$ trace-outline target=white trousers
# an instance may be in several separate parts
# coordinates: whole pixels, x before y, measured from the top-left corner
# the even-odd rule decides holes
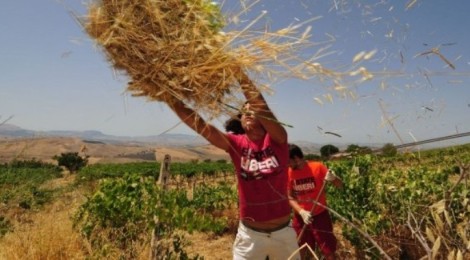
[[[233,245],[233,260],[265,260],[267,256],[271,260],[300,260],[300,256],[298,252],[294,254],[294,253],[299,247],[297,243],[296,234],[291,225],[289,225],[282,229],[269,233],[255,231],[247,227],[241,222],[239,224],[237,235]]]

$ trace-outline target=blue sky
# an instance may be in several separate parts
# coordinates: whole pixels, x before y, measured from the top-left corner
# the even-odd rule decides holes
[[[309,23],[312,27],[310,40],[318,44],[303,50],[306,56],[328,45],[330,54],[318,60],[326,68],[345,73],[364,67],[375,75],[372,79],[362,82],[351,77],[342,82],[343,86],[355,92],[356,98],[342,98],[333,88],[332,81],[315,78],[309,80],[287,79],[273,83],[273,95],[265,95],[278,119],[293,126],[287,129],[292,142],[300,140],[324,143],[342,143],[389,142],[398,144],[470,131],[470,35],[467,31],[470,24],[470,1],[464,0],[403,1],[393,0],[356,1],[352,0],[261,0],[241,18],[241,28],[263,11],[268,12],[253,29],[263,29],[265,25],[275,30],[316,17],[320,18]],[[106,134],[129,136],[158,135],[164,132],[194,134],[189,128],[178,124],[179,120],[164,104],[132,97],[125,92],[127,78],[116,76],[104,56],[73,18],[71,12],[80,15],[87,13],[83,2],[76,0],[4,0],[0,5],[0,117],[0,122],[10,117],[9,123],[29,130],[99,130]],[[451,68],[437,55],[417,55],[438,46],[440,52],[456,69]],[[223,3],[223,10],[228,14],[236,12],[239,0],[230,0]],[[353,63],[354,57],[362,51],[368,52],[377,51],[371,59]],[[468,138],[449,140],[445,143],[470,142]],[[332,132],[342,136],[331,135],[324,132]],[[333,42],[323,43],[333,37]]]

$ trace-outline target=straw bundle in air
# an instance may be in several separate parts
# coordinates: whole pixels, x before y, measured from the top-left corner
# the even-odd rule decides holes
[[[152,100],[170,103],[176,99],[210,110],[217,107],[225,95],[229,93],[236,83],[237,74],[240,70],[240,66],[236,59],[223,50],[228,38],[219,32],[224,22],[218,6],[207,0],[100,0],[90,5],[87,19],[84,26],[89,35],[96,40],[104,50],[107,57],[116,69],[123,71],[132,79],[127,89],[137,96],[146,96]]]

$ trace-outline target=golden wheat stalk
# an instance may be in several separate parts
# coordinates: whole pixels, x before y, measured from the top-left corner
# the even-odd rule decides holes
[[[240,31],[222,32],[227,20],[222,14],[220,6],[208,0],[98,0],[89,5],[87,16],[80,21],[85,30],[99,45],[114,68],[129,76],[130,81],[126,89],[136,96],[144,96],[152,100],[164,102],[170,104],[176,100],[180,100],[196,109],[214,116],[226,112],[221,104],[234,103],[241,92],[238,80],[243,72],[253,77],[261,75],[270,81],[273,76],[297,77],[307,79],[319,74],[318,71],[307,69],[315,59],[311,57],[304,59],[296,55],[303,45],[308,43],[310,27],[301,32],[300,28],[315,18],[274,32],[257,32],[250,29],[264,16],[263,12],[244,28]],[[257,87],[269,89],[265,84]]]

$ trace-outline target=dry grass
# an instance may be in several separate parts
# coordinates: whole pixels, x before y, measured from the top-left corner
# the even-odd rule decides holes
[[[89,35],[98,42],[115,68],[128,74],[132,80],[128,86],[128,90],[137,96],[145,96],[153,100],[170,103],[176,99],[196,104],[207,104],[209,109],[216,109],[226,93],[230,93],[240,68],[239,62],[228,52],[223,51],[223,47],[228,43],[229,38],[218,32],[223,22],[218,7],[205,0],[184,1],[180,0],[142,1],[128,1],[106,0],[90,5],[89,13],[84,26]]]
[[[87,15],[79,21],[91,38],[95,40],[115,69],[130,77],[130,81],[126,89],[136,96],[144,96],[150,99],[171,104],[174,100],[180,100],[203,113],[213,116],[232,113],[225,104],[231,104],[238,108],[241,101],[236,98],[240,91],[239,83],[247,72],[250,76],[258,75],[265,79],[263,83],[272,82],[272,77],[296,77],[306,79],[316,75],[331,73],[321,67],[315,60],[315,56],[323,56],[322,50],[313,57],[304,58],[297,55],[302,46],[313,45],[308,42],[311,26],[299,31],[307,23],[316,18],[272,32],[266,31],[253,31],[252,27],[266,14],[262,13],[244,28],[228,32],[221,31],[228,23],[237,24],[239,20],[236,13],[233,17],[227,17],[221,11],[221,7],[208,0],[130,0],[126,1],[110,0],[93,1],[89,6]],[[241,8],[240,13],[247,12],[251,6],[246,6],[245,1],[241,0]],[[262,90],[269,90],[269,86],[261,84],[257,86]],[[253,1],[253,5],[259,1]]]
[[[0,259],[6,259],[10,260],[19,259],[28,259],[32,260],[41,259],[84,259],[86,255],[88,247],[79,235],[72,228],[71,216],[83,199],[79,191],[75,191],[63,195],[62,199],[56,201],[41,211],[28,213],[23,212],[19,212],[13,223],[14,227],[14,232],[7,233],[0,241]],[[69,177],[67,180],[60,183],[51,183],[52,186],[65,185],[73,181],[73,177]]]
[[[85,200],[81,190],[77,189],[70,192],[65,193],[58,199],[41,211],[35,212],[31,212],[19,209],[9,210],[8,214],[13,221],[14,231],[6,234],[0,241],[0,259],[13,260],[27,259],[32,260],[41,260],[46,259],[55,260],[62,259],[66,260],[73,259],[85,259],[94,253],[88,241],[79,235],[76,230],[73,230],[71,217],[77,209]],[[221,236],[215,236],[203,233],[184,234],[188,246],[187,252],[194,257],[197,254],[207,259],[231,259],[231,248],[234,237],[233,233]],[[56,179],[44,184],[43,188],[56,188],[65,187],[74,181],[75,175],[66,175],[64,178]],[[148,260],[149,252],[149,243],[144,243],[132,245],[140,254],[136,256],[136,259]],[[115,252],[109,251],[108,254],[109,259],[118,259],[122,252]]]
[[[206,159],[217,160],[222,159],[229,160],[228,156],[225,152],[210,145],[191,146],[155,145],[157,144],[147,145],[143,144],[139,145],[122,143],[123,144],[93,143],[86,142],[77,138],[47,137],[39,137],[35,138],[0,139],[0,163],[9,162],[14,159],[23,160],[28,160],[34,158],[45,162],[56,163],[52,158],[53,156],[68,152],[79,152],[81,147],[86,146],[87,148],[86,154],[90,156],[89,161],[90,164],[101,163],[119,163],[148,161],[151,157],[154,161],[156,152],[156,160],[161,161],[165,154],[170,154],[173,162],[187,162],[193,160],[197,160],[202,161]]]
[[[221,236],[215,236],[205,233],[193,233],[185,236],[190,242],[187,248],[187,251],[190,256],[198,255],[203,257],[207,260],[219,260],[232,259],[232,248],[235,237],[235,234],[228,234]]]

